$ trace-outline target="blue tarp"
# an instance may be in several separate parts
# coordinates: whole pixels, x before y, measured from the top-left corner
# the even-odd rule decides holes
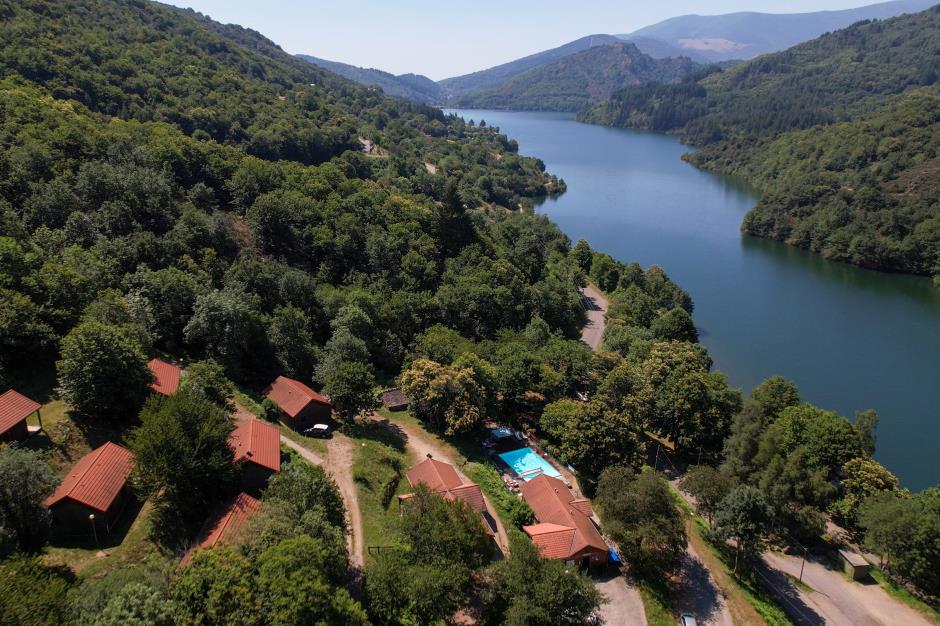
[[[621,563],[621,559],[615,548],[610,547],[609,550],[609,559],[611,563],[617,564]]]

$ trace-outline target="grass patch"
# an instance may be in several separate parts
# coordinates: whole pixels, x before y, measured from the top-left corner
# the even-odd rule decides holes
[[[490,465],[474,462],[468,462],[462,469],[469,479],[478,484],[493,506],[496,512],[506,529],[516,528],[516,520],[519,515],[520,507],[527,507],[522,499],[508,490],[505,486],[498,470]]]
[[[715,583],[724,595],[735,623],[758,623],[763,622],[771,626],[789,626],[794,624],[787,614],[776,602],[774,598],[761,582],[758,576],[746,567],[739,567],[738,573],[733,573],[733,557],[710,540],[708,525],[676,491],[672,489],[673,496],[676,503],[686,516],[690,516],[693,523],[689,524],[689,542],[713,577]]]
[[[403,442],[381,424],[358,424],[345,429],[353,440],[358,453],[352,468],[352,475],[357,487],[363,530],[364,547],[399,545],[401,541],[400,512],[397,497],[410,492],[410,487],[404,477],[408,461]],[[366,548],[366,559],[371,559]]]
[[[653,581],[642,578],[635,580],[640,593],[648,626],[674,626],[676,622],[676,612],[673,601],[672,591],[664,581]]]
[[[930,622],[940,625],[940,613],[924,602],[909,592],[906,588],[890,579],[881,569],[874,565],[870,565],[870,576],[892,597],[904,604],[916,610],[924,616]]]
[[[101,578],[121,568],[141,566],[154,571],[160,571],[173,559],[165,553],[150,539],[152,505],[146,501],[142,506],[129,504],[118,527],[109,535],[99,534],[100,548],[92,536],[60,541],[54,540],[45,550],[43,559],[46,563],[67,566],[77,573],[80,578]],[[98,557],[98,552],[104,552],[106,556]]]

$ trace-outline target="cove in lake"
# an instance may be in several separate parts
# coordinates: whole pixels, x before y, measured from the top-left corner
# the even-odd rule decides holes
[[[880,273],[830,261],[784,244],[741,235],[742,216],[758,201],[755,193],[742,183],[698,170],[680,159],[688,149],[671,136],[579,124],[571,114],[459,110],[458,115],[496,126],[519,143],[521,153],[542,158],[550,172],[566,180],[568,192],[539,206],[574,240],[585,238],[594,248],[608,253],[621,261],[660,266],[692,296],[696,306],[695,321],[717,367],[746,392],[768,376],[778,373],[796,382],[804,400],[850,417],[860,410],[874,408],[880,416],[875,457],[899,477],[903,485],[915,491],[940,482],[940,331],[940,292],[925,278]]]

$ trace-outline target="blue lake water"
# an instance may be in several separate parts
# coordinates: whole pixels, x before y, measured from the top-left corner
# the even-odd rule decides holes
[[[805,400],[850,417],[858,410],[874,408],[880,417],[876,458],[899,476],[905,486],[917,490],[940,482],[940,321],[940,292],[925,278],[884,274],[833,262],[786,245],[741,235],[740,226],[744,214],[756,203],[756,195],[741,183],[697,170],[679,158],[689,149],[670,136],[578,124],[571,114],[458,110],[465,119],[485,120],[518,141],[521,153],[542,158],[549,171],[565,179],[569,192],[540,206],[572,239],[585,238],[594,247],[624,261],[659,265],[694,297],[695,321],[717,367],[746,392],[773,373],[795,380]]]

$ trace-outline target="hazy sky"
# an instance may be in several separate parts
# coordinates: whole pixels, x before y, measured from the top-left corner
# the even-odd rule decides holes
[[[602,33],[626,33],[667,18],[690,13],[717,14],[737,11],[796,12],[849,8],[871,4],[877,0],[625,0],[333,0],[168,0],[171,4],[192,8],[222,22],[239,24],[261,32],[290,53],[302,53],[361,66],[374,67],[395,73],[419,72],[436,80],[479,70],[571,41],[584,35]]]

